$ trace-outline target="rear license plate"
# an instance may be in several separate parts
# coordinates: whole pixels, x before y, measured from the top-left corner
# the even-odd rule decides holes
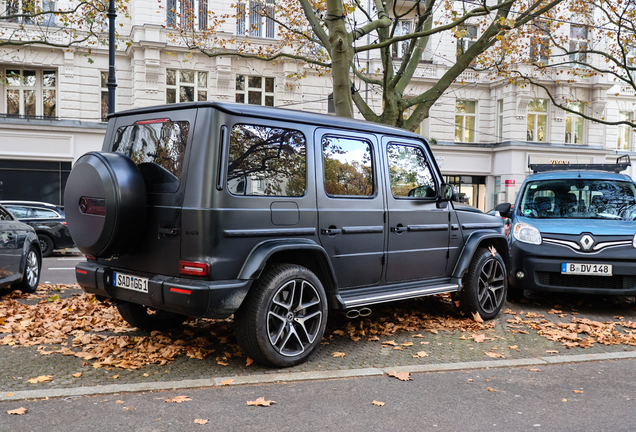
[[[581,275],[602,276],[612,276],[613,269],[613,265],[603,264],[589,264],[567,263],[562,263],[561,274]]]
[[[142,292],[147,293],[148,291],[148,280],[149,279],[120,273],[113,272],[113,286],[119,287]]]

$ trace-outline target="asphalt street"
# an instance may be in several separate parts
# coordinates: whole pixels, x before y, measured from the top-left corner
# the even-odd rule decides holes
[[[50,257],[43,259],[42,271],[39,283],[64,284],[71,284],[76,283],[75,272],[75,265],[81,261],[85,261],[84,256],[72,249],[61,252],[56,252]]]
[[[636,404],[636,359],[627,360],[495,369],[479,369],[453,372],[412,374],[409,382],[386,376],[246,386],[234,386],[61,398],[45,400],[25,400],[0,403],[0,425],[7,431],[169,431],[206,431],[313,431],[322,430],[379,431],[634,431],[633,414]],[[246,405],[260,398],[275,401],[270,407]],[[23,415],[8,415],[7,411],[25,407],[29,411]],[[187,395],[181,403],[165,401]],[[195,423],[195,419],[208,420],[206,424]],[[382,402],[383,406],[374,405],[373,401]]]

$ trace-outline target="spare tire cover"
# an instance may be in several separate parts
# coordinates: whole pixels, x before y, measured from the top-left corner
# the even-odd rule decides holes
[[[65,214],[70,233],[80,251],[89,255],[106,257],[123,254],[131,250],[137,243],[144,229],[147,209],[146,187],[141,173],[133,161],[123,154],[103,152],[89,152],[79,158],[69,176],[65,189]]]

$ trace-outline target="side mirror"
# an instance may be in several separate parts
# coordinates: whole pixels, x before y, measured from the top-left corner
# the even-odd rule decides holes
[[[512,215],[512,211],[511,207],[512,207],[510,203],[501,203],[496,206],[495,209],[496,212],[499,212],[500,216],[506,218],[510,218]]]
[[[455,193],[452,185],[444,183],[441,188],[441,196],[440,200],[443,201],[449,201],[453,200]]]

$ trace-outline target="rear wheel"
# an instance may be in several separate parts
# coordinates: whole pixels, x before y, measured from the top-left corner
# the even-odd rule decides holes
[[[180,326],[187,318],[187,316],[171,312],[153,309],[146,306],[128,302],[120,301],[115,305],[123,319],[131,325],[140,329],[150,331],[157,330],[162,331],[174,328]]]
[[[462,310],[468,315],[479,313],[482,319],[487,320],[496,317],[500,310],[506,297],[507,283],[505,264],[502,258],[498,252],[492,252],[486,248],[479,248],[475,253],[467,274],[464,276],[464,285],[460,294]]]
[[[305,267],[291,264],[277,264],[267,269],[252,288],[235,316],[235,332],[240,345],[247,354],[256,361],[263,364],[280,367],[289,367],[306,361],[318,347],[324,333],[327,319],[327,304],[325,292],[321,282],[315,274]]]
[[[41,271],[41,259],[37,251],[36,246],[31,246],[26,256],[25,268],[22,279],[15,287],[19,289],[24,293],[34,293],[37,289]]]
[[[38,237],[39,244],[41,249],[42,256],[45,257],[49,257],[52,255],[54,248],[54,243],[52,239],[47,235],[43,234],[39,234]]]

